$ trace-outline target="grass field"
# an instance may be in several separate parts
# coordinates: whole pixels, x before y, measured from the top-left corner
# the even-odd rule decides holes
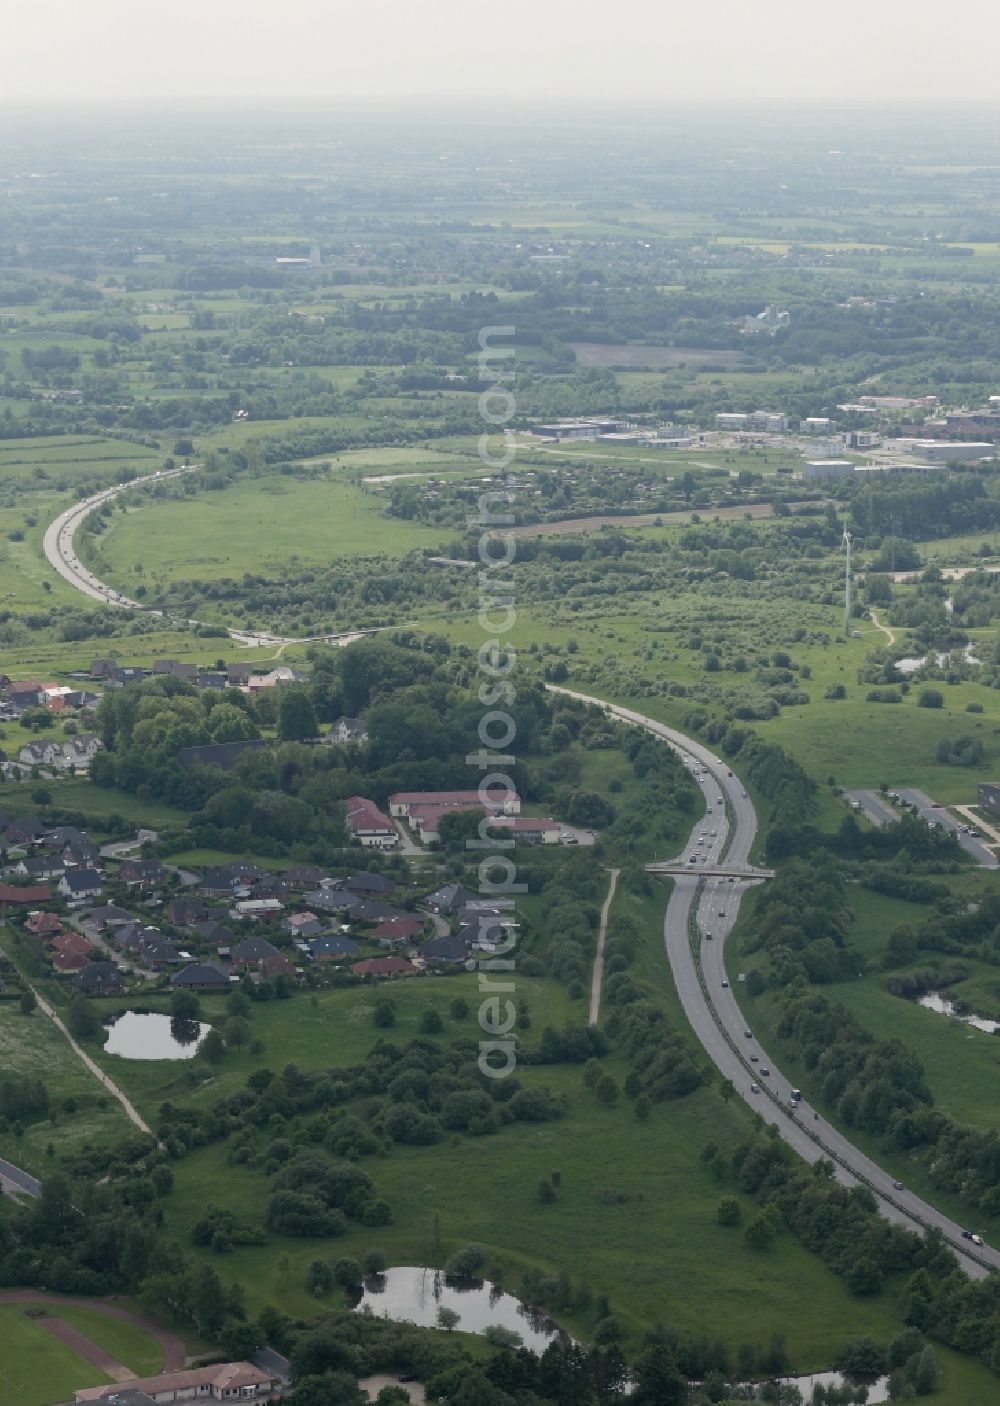
[[[82,1359],[31,1318],[26,1317],[23,1306],[0,1304],[0,1382],[6,1399],[20,1406],[50,1406],[51,1402],[72,1400],[74,1391],[81,1388],[106,1384],[110,1379]]]
[[[100,540],[99,560],[110,564],[112,582],[133,587],[141,580],[152,586],[182,579],[214,580],[220,577],[241,577],[245,572],[274,570],[292,563],[326,563],[337,557],[385,555],[399,556],[423,547],[440,548],[452,533],[384,517],[382,497],[349,484],[330,480],[303,482],[276,477],[239,484],[222,492],[201,494],[196,501],[163,501],[132,510],[117,519]],[[142,562],[142,577],[134,571],[135,562]]]
[[[52,1315],[62,1319],[89,1338],[117,1361],[133,1370],[138,1376],[153,1375],[161,1371],[163,1366],[163,1352],[157,1341],[141,1327],[84,1305],[57,1304],[50,1307]]]
[[[44,1079],[55,1119],[26,1124],[22,1136],[5,1133],[4,1142],[7,1158],[42,1179],[51,1163],[48,1151],[50,1144],[57,1156],[76,1152],[86,1143],[103,1144],[125,1137],[130,1127],[119,1104],[103,1091],[49,1019],[36,1009],[29,1017],[20,1013],[16,1001],[0,1000],[0,1066],[4,1071]],[[67,1112],[66,1100],[72,1099],[76,1109]],[[3,932],[0,928],[0,947],[3,943]]]

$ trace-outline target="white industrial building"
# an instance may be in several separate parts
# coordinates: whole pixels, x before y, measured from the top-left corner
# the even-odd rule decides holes
[[[799,421],[799,432],[810,435],[828,435],[833,428],[834,422],[830,417],[813,416]]]
[[[943,464],[953,461],[972,462],[995,458],[997,450],[995,444],[987,442],[969,442],[914,438],[895,441],[899,448],[930,463]]]
[[[843,441],[845,447],[851,449],[872,449],[882,445],[882,436],[878,431],[853,429],[844,432]]]
[[[827,479],[843,479],[853,477],[856,465],[851,460],[839,459],[807,460],[803,465],[801,471],[801,477],[803,481]]]

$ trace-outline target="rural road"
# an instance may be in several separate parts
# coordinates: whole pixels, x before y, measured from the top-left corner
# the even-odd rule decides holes
[[[679,997],[692,1029],[724,1079],[731,1080],[737,1094],[779,1132],[780,1136],[810,1164],[826,1157],[834,1162],[836,1176],[844,1185],[865,1184],[875,1194],[882,1217],[910,1229],[939,1229],[971,1278],[985,1278],[991,1270],[1000,1269],[1000,1252],[987,1244],[972,1251],[962,1236],[962,1227],[913,1192],[893,1187],[894,1178],[804,1102],[793,1109],[789,1101],[791,1084],[755,1039],[745,1036],[749,1027],[728,981],[724,958],[724,940],[734,925],[746,883],[730,878],[704,878],[677,875],[664,920],[665,947]],[[672,746],[692,769],[706,799],[706,816],[695,827],[682,855],[686,861],[694,852],[736,868],[747,864],[756,833],[756,812],[741,783],[711,750],[676,730],[632,710],[569,689],[546,685],[550,690],[602,708],[613,717],[651,732]],[[691,942],[692,917],[698,926],[697,954]]]
[[[607,895],[600,914],[597,948],[593,967],[589,1017],[588,1023],[592,1026],[596,1025],[599,1019],[603,977],[605,948],[608,920],[620,872],[616,867],[609,870],[610,880]]]
[[[90,496],[60,513],[48,526],[43,537],[43,551],[50,564],[62,578],[83,594],[108,606],[169,618],[163,610],[149,607],[118,592],[95,576],[77,557],[74,542],[75,534],[87,517],[105,503],[113,502],[123,492],[146,483],[171,480],[199,469],[202,465],[185,465],[178,468],[159,471],[118,484]],[[282,650],[289,644],[324,642],[339,645],[346,645],[372,632],[363,630],[334,635],[303,637],[287,637],[226,627],[226,633],[234,641],[247,647],[274,647]],[[179,622],[190,625],[205,623],[189,619]]]
[[[41,1197],[41,1184],[37,1179],[8,1161],[0,1158],[0,1185],[5,1193],[9,1191],[26,1194],[34,1198]]]

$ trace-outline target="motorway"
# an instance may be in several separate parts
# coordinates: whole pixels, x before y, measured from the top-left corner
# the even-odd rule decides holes
[[[92,495],[62,512],[48,526],[43,537],[43,551],[50,564],[68,583],[90,598],[112,607],[140,611],[170,620],[164,611],[146,606],[114,590],[85,567],[76,554],[74,538],[83,521],[95,510],[117,498],[123,492],[146,483],[167,481],[197,470],[202,465],[184,465],[177,468],[159,471],[121,483]],[[341,645],[352,643],[372,631],[360,630],[337,635],[324,635],[298,638],[227,628],[226,634],[239,644],[249,647],[281,647],[291,644],[318,642]],[[176,622],[196,626],[202,623],[194,618]]]
[[[725,967],[725,940],[735,923],[747,882],[728,878],[676,877],[664,919],[665,949],[682,1007],[697,1037],[724,1079],[730,1079],[737,1094],[810,1164],[826,1158],[833,1162],[837,1179],[847,1186],[863,1183],[874,1193],[883,1217],[918,1233],[932,1226],[941,1231],[970,1278],[983,1278],[1000,1266],[1000,1253],[989,1244],[973,1249],[961,1235],[964,1228],[908,1189],[894,1187],[894,1178],[833,1127],[808,1103],[790,1106],[790,1083],[754,1037],[746,1037],[749,1025],[740,1008]],[[746,866],[756,833],[756,812],[738,777],[730,776],[728,765],[703,745],[665,725],[632,710],[564,688],[546,685],[548,689],[597,706],[620,720],[638,726],[667,742],[691,769],[706,799],[706,817],[696,824],[681,856],[685,862],[694,854],[704,855],[714,869],[720,861],[738,868]],[[695,923],[699,940],[691,944]]]

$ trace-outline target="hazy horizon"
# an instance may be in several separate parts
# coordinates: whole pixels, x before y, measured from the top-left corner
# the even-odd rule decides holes
[[[456,0],[367,0],[363,7],[340,0],[288,0],[279,8],[253,0],[177,0],[138,7],[123,0],[93,0],[85,7],[63,0],[20,13],[5,24],[4,106],[179,102],[217,103],[357,100],[510,100],[612,103],[889,106],[996,104],[995,52],[1000,36],[1000,11],[986,0],[956,0],[947,13],[952,56],[942,64],[941,11],[924,0],[880,0],[876,12],[862,0],[844,0],[829,25],[796,0],[761,0],[752,8],[726,0],[712,7],[664,7],[650,0],[624,0],[613,8],[582,11],[567,0],[513,0],[490,14]]]

